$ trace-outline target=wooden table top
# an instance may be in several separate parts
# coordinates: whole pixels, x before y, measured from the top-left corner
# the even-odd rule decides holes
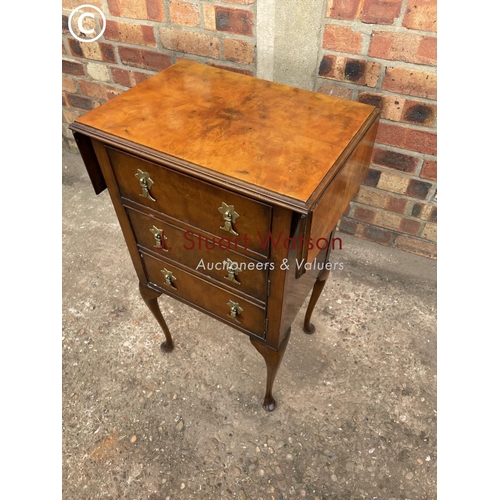
[[[357,143],[363,132],[378,114],[373,106],[307,91],[223,70],[191,61],[183,60],[81,117],[75,122],[121,139],[126,142],[139,145],[235,180],[243,185],[252,185],[261,192],[269,192],[307,206],[313,203],[319,186],[330,180],[347,154]]]

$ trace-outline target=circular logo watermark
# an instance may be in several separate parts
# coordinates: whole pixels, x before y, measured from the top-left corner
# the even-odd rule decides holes
[[[105,30],[106,24],[106,20],[103,12],[95,6],[88,4],[83,4],[74,9],[71,13],[68,20],[68,27],[74,38],[82,42],[92,42],[101,37]],[[77,22],[76,22],[80,35],[92,35],[96,33],[96,27],[98,26],[95,13],[84,9],[96,10],[102,20],[101,23],[102,27],[100,32],[92,38],[88,38],[84,36],[80,36],[76,34],[73,28],[73,18],[77,15]],[[92,23],[87,22],[85,27],[84,22],[87,20],[93,19],[93,23],[94,27],[90,27],[87,25]]]

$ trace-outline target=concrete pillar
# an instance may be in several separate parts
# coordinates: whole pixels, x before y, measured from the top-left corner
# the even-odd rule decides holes
[[[322,38],[322,29],[326,6],[326,0],[257,0],[257,77],[310,90],[314,89]]]

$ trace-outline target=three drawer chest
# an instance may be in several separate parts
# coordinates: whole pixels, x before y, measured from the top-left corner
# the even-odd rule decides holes
[[[140,293],[166,336],[161,348],[166,352],[173,350],[173,339],[156,300],[162,294],[175,298],[246,334],[265,361],[267,381],[263,405],[266,410],[274,410],[273,384],[291,333],[291,324],[312,289],[304,321],[304,332],[314,333],[311,316],[329,273],[329,254],[335,244],[334,231],[341,216],[367,173],[378,123],[378,110],[372,106],[335,98],[183,60],[81,117],[70,126],[96,193],[108,189],[138,277]]]

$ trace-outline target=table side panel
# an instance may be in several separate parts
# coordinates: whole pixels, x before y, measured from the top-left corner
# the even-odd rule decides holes
[[[328,240],[329,235],[335,228],[340,218],[361,185],[368,171],[379,120],[378,117],[359,144],[329,185],[312,211],[310,230],[308,237],[307,262],[311,263],[319,253],[324,243],[323,239]]]
[[[83,134],[73,131],[74,137],[94,190],[97,195],[106,189],[106,183],[100,165],[93,147],[91,138]]]
[[[146,285],[147,281],[142,260],[138,252],[136,244],[135,236],[124,208],[122,204],[119,189],[109,159],[105,145],[97,140],[92,139],[92,145],[102,171],[110,196],[113,205],[135,269],[140,282]]]

